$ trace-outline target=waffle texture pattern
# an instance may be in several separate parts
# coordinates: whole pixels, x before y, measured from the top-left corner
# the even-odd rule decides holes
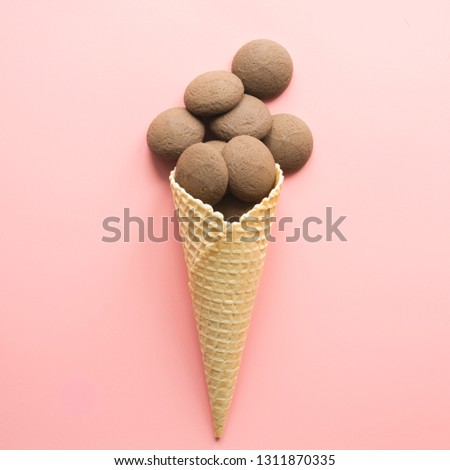
[[[169,178],[175,206],[178,213],[180,234],[183,238],[184,255],[189,277],[189,285],[195,314],[210,402],[214,431],[214,435],[218,438],[222,435],[231,403],[248,330],[253,306],[268,245],[267,234],[270,227],[269,217],[274,216],[284,177],[281,170],[277,164],[276,184],[269,196],[232,224],[224,222],[222,214],[214,211],[212,207],[189,195],[175,180],[176,169],[172,171]],[[205,224],[210,227],[217,227],[218,232],[209,232],[209,236],[205,236]]]

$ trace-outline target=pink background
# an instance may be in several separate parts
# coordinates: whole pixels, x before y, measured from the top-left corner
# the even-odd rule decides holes
[[[217,2],[194,0],[4,1],[0,1],[0,205],[1,209],[0,388],[0,448],[408,448],[450,448],[450,247],[449,198],[450,147],[450,3],[446,0],[298,1],[262,0]],[[304,170],[286,180],[277,215],[293,217],[298,224],[307,216],[323,217],[327,206],[348,219],[341,226],[349,242],[287,243],[280,239],[270,247],[232,409],[223,440],[213,440],[206,390],[181,247],[177,242],[138,244],[136,232],[131,243],[103,243],[102,219],[122,215],[125,207],[141,217],[171,215],[172,203],[165,165],[151,158],[144,139],[148,124],[161,110],[181,104],[185,85],[202,71],[229,68],[235,50],[247,41],[262,36],[281,42],[291,53],[296,71],[289,91],[269,105],[272,112],[292,112],[308,122],[316,139],[313,157]]]

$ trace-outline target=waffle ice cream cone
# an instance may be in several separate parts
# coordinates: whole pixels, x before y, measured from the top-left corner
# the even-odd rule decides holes
[[[189,277],[189,285],[195,314],[210,402],[215,437],[221,437],[230,407],[237,378],[257,289],[268,245],[267,234],[270,227],[269,216],[274,216],[284,177],[281,170],[277,164],[276,183],[270,194],[261,203],[256,205],[237,222],[230,224],[223,223],[222,213],[215,212],[211,206],[189,195],[175,180],[176,169],[172,171],[169,178],[175,206],[180,222],[180,233],[183,238],[184,253]],[[210,227],[214,226],[219,219],[222,230],[218,232],[210,232],[209,237],[205,237],[205,225],[211,220]]]

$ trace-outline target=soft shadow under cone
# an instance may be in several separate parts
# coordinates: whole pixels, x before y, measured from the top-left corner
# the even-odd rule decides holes
[[[191,196],[175,182],[175,168],[169,177],[175,205],[179,218],[186,218],[180,224],[180,233],[184,240],[184,253],[189,276],[189,285],[194,308],[210,402],[214,430],[214,434],[218,439],[222,435],[232,399],[249,325],[255,297],[268,245],[267,235],[270,222],[267,217],[274,216],[283,181],[282,171],[277,164],[276,184],[268,197],[233,224],[223,224],[223,217],[210,206]],[[204,233],[204,222],[207,217],[212,221],[210,225],[214,225],[214,218],[218,217],[223,225],[223,231],[211,233],[208,240]],[[246,218],[246,228],[242,222]]]

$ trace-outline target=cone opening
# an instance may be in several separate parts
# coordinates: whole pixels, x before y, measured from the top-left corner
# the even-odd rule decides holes
[[[268,202],[280,192],[284,177],[283,172],[278,164],[276,164],[276,175],[275,184],[268,196],[267,196],[261,201],[253,206],[252,209],[240,216],[239,221],[229,222],[225,221],[222,213],[218,211],[214,211],[214,208],[209,204],[205,203],[201,200],[192,196],[175,181],[176,170],[176,166],[171,172],[169,177],[170,183],[175,190],[179,191],[194,203],[194,205],[202,207],[209,215],[217,217],[223,224],[225,233],[227,226],[240,226],[243,219],[247,217],[252,216],[265,206],[266,206]]]

